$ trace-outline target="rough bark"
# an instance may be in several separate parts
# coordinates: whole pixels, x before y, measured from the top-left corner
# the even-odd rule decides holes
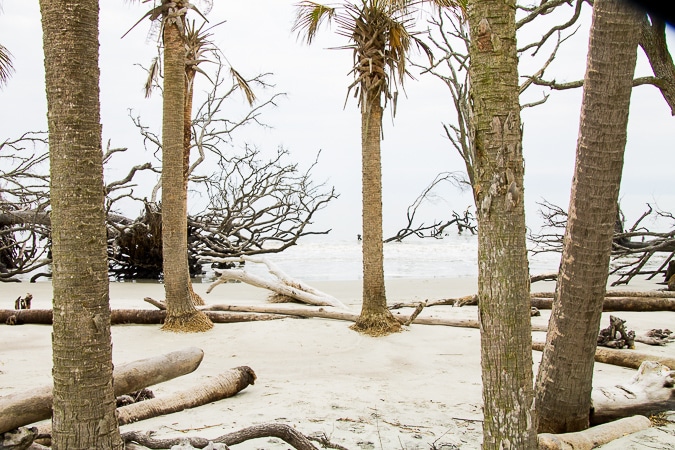
[[[563,252],[546,345],[538,373],[536,389],[536,405],[539,432],[563,433],[583,430],[589,426],[587,411],[590,407],[594,357],[608,275],[614,228],[617,215],[617,203],[622,170],[631,91],[637,51],[640,17],[629,3],[618,0],[595,0],[594,6],[584,87],[579,135],[567,226],[563,243]]]
[[[113,374],[114,380],[114,395],[117,396],[130,393],[192,372],[197,369],[203,358],[203,351],[195,346],[155,357],[139,360],[116,367]],[[35,387],[28,393],[22,392],[0,398],[0,433],[47,419],[52,416],[52,385]]]
[[[163,28],[164,62],[163,116],[162,123],[162,221],[163,267],[166,298],[168,313],[162,329],[167,331],[188,332],[198,332],[210,330],[214,326],[205,315],[196,310],[190,291],[187,243],[187,193],[184,187],[184,141],[185,75],[185,51],[181,31],[176,23],[166,23]],[[172,7],[178,10],[185,6],[184,1],[179,1]],[[177,16],[170,19],[183,21],[185,16]],[[169,0],[162,1],[168,8]]]
[[[40,7],[42,20],[49,135],[50,169],[50,192],[52,232],[54,321],[53,328],[53,449],[123,449],[115,414],[115,399],[112,380],[113,376],[106,243],[99,92],[98,41],[99,0],[40,0]]]
[[[473,142],[471,175],[478,218],[478,276],[479,318],[481,333],[481,360],[484,406],[483,449],[520,448],[535,448],[537,435],[534,429],[530,319],[529,280],[523,195],[523,165],[516,41],[515,1],[486,0],[468,0],[467,15],[471,37],[469,46],[470,62],[469,71]]]
[[[367,92],[362,107],[362,225],[363,239],[362,245],[363,283],[363,294],[361,315],[351,328],[362,333],[375,336],[385,335],[393,332],[400,331],[401,327],[387,308],[384,275],[383,249],[382,212],[381,137],[382,106],[380,93]],[[385,68],[381,67],[375,72],[384,74]]]
[[[624,436],[633,433],[649,428],[651,424],[650,420],[646,417],[638,415],[621,419],[604,425],[596,426],[580,432],[575,432],[559,434],[542,433],[538,435],[538,450],[564,450],[568,449],[581,450],[590,450]]]
[[[134,422],[199,406],[233,396],[255,382],[256,376],[252,369],[246,366],[241,366],[229,370],[216,376],[208,377],[202,382],[188,390],[181,391],[165,397],[152,399],[118,408],[118,418],[120,426]]]

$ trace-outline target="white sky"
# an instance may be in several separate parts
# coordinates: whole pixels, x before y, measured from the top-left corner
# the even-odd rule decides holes
[[[271,129],[250,128],[234,138],[239,149],[245,142],[273,152],[280,144],[289,150],[293,159],[308,166],[320,149],[322,153],[314,178],[334,185],[341,196],[317,217],[317,228],[333,228],[332,238],[353,239],[361,230],[360,170],[360,119],[358,107],[352,98],[343,109],[347,87],[351,82],[351,51],[327,49],[348,43],[333,30],[325,27],[310,48],[291,33],[296,1],[250,0],[243,2],[216,2],[208,16],[211,23],[228,21],[214,30],[214,40],[231,64],[245,77],[271,72],[267,80],[275,85],[275,91],[287,93],[275,109],[266,110],[262,118]],[[463,163],[445,137],[441,123],[453,121],[450,95],[440,81],[429,75],[406,81],[407,98],[400,98],[394,125],[386,112],[384,138],[382,142],[385,236],[393,235],[404,223],[406,208],[439,172],[464,170]],[[159,125],[162,98],[157,93],[147,101],[142,92],[145,74],[138,64],[147,66],[156,52],[156,40],[148,37],[149,21],[144,21],[123,39],[119,39],[143,14],[149,6],[114,0],[101,0],[101,100],[104,143],[111,138],[113,147],[128,147],[133,164],[153,158],[145,149],[126,111],[130,108],[148,124]],[[645,85],[633,91],[622,191],[622,205],[630,220],[637,217],[647,201],[666,210],[675,211],[673,184],[675,121],[657,90]],[[536,227],[538,202],[544,199],[567,208],[578,131],[581,91],[553,92],[546,104],[523,112],[526,177],[525,185],[527,222]],[[0,93],[0,140],[17,137],[25,131],[46,130],[46,107],[40,19],[38,1],[5,0],[0,18],[0,42],[13,53],[16,73]],[[570,81],[584,77],[588,19],[577,35],[569,42],[550,71],[557,81]],[[448,188],[437,201],[424,209],[427,218],[448,218],[451,210],[461,212],[473,203],[470,196]],[[641,53],[638,75],[651,74]],[[196,91],[209,90],[208,81],[202,77],[197,80]],[[546,91],[542,88],[531,88],[530,99]],[[675,33],[669,28],[671,50],[675,45]]]

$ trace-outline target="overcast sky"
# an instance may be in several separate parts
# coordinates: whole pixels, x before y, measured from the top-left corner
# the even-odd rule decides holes
[[[334,228],[333,237],[352,239],[361,230],[360,169],[360,112],[354,100],[344,101],[350,81],[351,51],[328,48],[348,43],[332,29],[324,28],[311,47],[299,41],[291,31],[295,1],[249,0],[242,2],[215,1],[208,18],[213,23],[228,21],[214,29],[214,40],[232,66],[247,78],[263,73],[270,73],[266,80],[276,86],[271,92],[285,93],[275,109],[267,110],[261,119],[272,128],[250,128],[235,137],[234,147],[240,148],[246,143],[274,152],[279,145],[290,151],[292,159],[307,167],[321,149],[321,157],[315,171],[316,180],[333,185],[341,196],[317,217],[317,228]],[[396,119],[385,113],[382,148],[384,196],[385,235],[391,235],[404,224],[406,208],[440,171],[463,171],[463,163],[445,137],[442,124],[453,120],[450,94],[440,81],[428,75],[406,80],[406,95],[399,99]],[[119,0],[102,0],[101,5],[101,100],[104,143],[110,138],[114,147],[128,147],[131,153],[124,163],[151,160],[128,115],[129,108],[159,133],[161,97],[158,93],[148,100],[143,97],[144,70],[138,64],[146,66],[157,52],[155,38],[149,35],[150,24],[146,19],[122,40],[121,36],[143,15],[149,5],[133,4]],[[636,218],[647,203],[675,212],[675,195],[673,191],[675,120],[655,87],[645,86],[634,89],[631,105],[629,135],[621,194],[622,206],[630,218]],[[546,104],[523,111],[526,209],[529,224],[537,224],[537,202],[545,199],[567,208],[578,131],[581,91],[553,92]],[[0,140],[17,137],[25,131],[47,130],[40,17],[37,1],[5,0],[0,18],[0,42],[13,53],[16,72],[0,93]],[[560,82],[583,78],[589,21],[585,21],[576,36],[568,42],[548,75]],[[427,217],[447,218],[451,210],[462,211],[473,203],[469,195],[447,187],[424,211]],[[202,77],[197,79],[196,92],[209,90],[209,81]],[[637,75],[651,74],[642,53]],[[533,88],[528,95],[533,99],[546,92],[543,88]],[[670,48],[675,44],[675,33],[669,28]],[[245,100],[234,98],[233,104],[243,105]]]

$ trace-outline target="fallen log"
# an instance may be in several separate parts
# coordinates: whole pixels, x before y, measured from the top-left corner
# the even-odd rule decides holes
[[[293,307],[277,305],[238,305],[218,304],[200,308],[204,311],[227,311],[250,312],[285,314],[309,318],[323,318],[356,322],[359,316],[358,314],[344,311],[328,310],[322,308],[314,309],[299,307]],[[479,328],[478,320],[468,319],[453,319],[426,317],[421,317],[417,316],[412,322],[414,324],[452,326],[466,328]],[[393,315],[401,324],[405,324],[410,319],[409,315]],[[532,324],[532,331],[547,331],[546,325],[536,325]]]
[[[656,311],[675,311],[675,298],[671,296],[670,298],[662,297],[618,297],[610,296],[603,299],[603,311],[607,312],[622,311],[641,311],[645,312]],[[553,297],[545,297],[531,296],[531,305],[539,309],[552,309]]]
[[[600,347],[596,347],[595,360],[597,362],[615,365],[629,368],[638,369],[644,361],[656,361],[668,367],[675,367],[675,358],[664,356],[650,354],[633,350],[623,349],[624,350]],[[536,341],[532,345],[532,349],[536,351],[543,351],[546,342]]]
[[[153,385],[193,372],[200,364],[203,358],[203,351],[195,347],[190,347],[185,349],[154,357],[144,359],[115,367],[113,374],[114,382],[114,391],[116,396],[129,393]],[[50,418],[52,414],[52,385],[47,385],[41,387],[33,388],[29,394],[19,393],[6,396],[0,398],[0,433]]]
[[[675,409],[675,392],[673,388],[673,376],[675,372],[668,367],[656,361],[644,361],[640,366],[636,374],[627,383],[615,386],[592,388],[592,407],[590,421],[592,425],[601,424],[631,415],[653,415],[661,412]]]
[[[166,311],[146,309],[116,309],[111,311],[111,325],[130,324],[162,324],[166,316]],[[52,309],[32,309],[30,310],[0,310],[0,323],[4,323],[9,325],[32,324],[52,325]],[[231,323],[279,319],[288,317],[286,316],[277,316],[269,314],[265,315],[257,314],[226,314],[215,312],[212,313],[206,312],[207,316],[215,323]]]
[[[542,433],[538,435],[538,450],[565,450],[569,449],[580,450],[590,450],[624,436],[633,433],[649,428],[651,424],[650,420],[646,417],[638,415],[636,416],[628,417],[602,425],[595,426],[579,432],[559,434]]]
[[[161,415],[168,414],[199,406],[233,396],[255,382],[256,376],[253,370],[246,366],[239,366],[215,376],[210,376],[190,389],[178,392],[162,398],[156,398],[128,405],[117,409],[119,425],[123,425]]]
[[[213,439],[208,439],[196,437],[185,437],[170,439],[156,439],[151,437],[148,433],[136,432],[127,432],[122,434],[122,438],[126,444],[135,443],[151,448],[171,448],[175,445],[185,442],[195,448],[204,448],[211,442],[232,446],[249,440],[268,437],[274,437],[282,440],[298,450],[318,450],[307,437],[299,432],[294,428],[288,425],[279,423],[271,423],[251,426],[235,432],[229,433]]]
[[[215,287],[230,280],[238,280],[254,286],[270,290],[274,292],[279,296],[286,297],[302,302],[318,306],[331,306],[347,310],[349,308],[338,299],[315,289],[298,280],[293,279],[286,274],[277,266],[266,258],[249,256],[244,256],[240,258],[230,258],[218,259],[218,261],[227,262],[242,261],[265,264],[274,279],[268,279],[252,274],[240,269],[227,269],[223,271],[218,280],[211,284],[207,290],[207,294],[211,292]]]
[[[607,290],[604,297],[625,297],[648,298],[668,298],[675,299],[675,294],[667,291],[642,291],[620,290]],[[555,292],[533,292],[530,297],[547,298],[552,298],[555,296]]]

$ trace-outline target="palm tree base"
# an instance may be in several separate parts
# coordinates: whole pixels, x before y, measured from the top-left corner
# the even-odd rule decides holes
[[[203,332],[208,331],[213,328],[213,324],[209,318],[201,311],[196,311],[177,315],[170,315],[168,314],[161,328],[162,331],[181,332]]]
[[[355,323],[349,328],[360,333],[375,337],[382,336],[401,331],[402,327],[401,323],[393,316],[389,310],[384,310],[383,312],[369,313],[362,313]]]

